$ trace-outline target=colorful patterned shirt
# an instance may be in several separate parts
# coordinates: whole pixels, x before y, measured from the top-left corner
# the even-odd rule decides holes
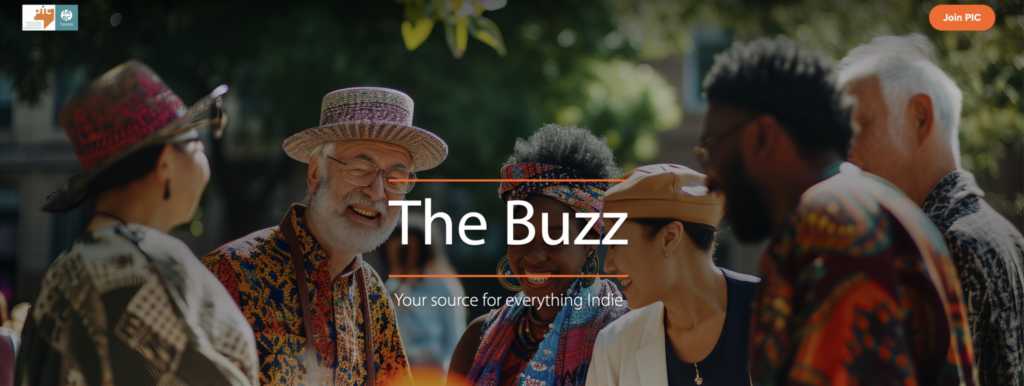
[[[309,231],[304,221],[305,206],[296,204],[291,207],[291,224],[302,247],[305,265],[318,367],[317,374],[322,385],[362,385],[366,384],[362,295],[355,275],[362,273],[367,287],[376,371],[376,386],[411,380],[411,375],[397,327],[394,310],[381,280],[374,270],[359,257],[332,281],[330,274],[330,259]],[[261,230],[227,244],[204,257],[202,261],[222,281],[254,328],[260,364],[260,384],[265,385],[309,385],[310,381],[303,357],[306,351],[303,315],[289,245],[279,226]]]
[[[754,385],[836,385],[847,384],[926,385],[977,385],[972,349],[959,278],[942,237],[921,210],[893,186],[847,163],[837,163],[827,169],[821,181],[804,192],[795,210],[789,214],[762,258],[759,275],[763,279],[755,296],[752,318],[750,371]]]
[[[16,384],[21,385],[257,385],[257,359],[252,329],[224,288],[180,240],[142,225],[128,224],[102,228],[78,237],[69,249],[63,252],[47,271],[23,333],[23,341],[16,365]]]
[[[922,209],[935,223],[948,245],[962,282],[980,382],[984,385],[1024,385],[1024,238],[1014,226],[982,199],[984,195],[969,171],[957,170],[941,179],[924,201]]]

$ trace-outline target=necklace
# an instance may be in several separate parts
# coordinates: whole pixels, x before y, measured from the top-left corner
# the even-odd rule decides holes
[[[694,380],[697,385],[701,385],[702,383],[702,379],[699,374],[699,370],[696,363],[694,363],[696,374],[696,376]]]
[[[534,352],[538,349],[540,342],[533,335],[532,329],[530,327],[530,323],[526,318],[522,318],[517,322],[516,329],[517,330],[516,337],[516,345],[519,350],[514,350],[516,355],[525,360],[530,360]]]

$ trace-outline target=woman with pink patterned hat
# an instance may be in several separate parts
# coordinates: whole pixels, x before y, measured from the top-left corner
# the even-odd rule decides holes
[[[197,128],[212,127],[217,138],[227,122],[219,103],[228,87],[220,86],[189,109],[147,65],[131,60],[105,73],[66,102],[58,116],[85,172],[68,180],[43,202],[42,210],[54,212],[70,210],[91,199],[93,217],[84,234],[57,258],[46,273],[23,332],[23,339],[16,366],[16,385],[132,385],[183,384],[256,385],[258,366],[252,329],[225,289],[181,241],[166,232],[191,220],[211,174]]]

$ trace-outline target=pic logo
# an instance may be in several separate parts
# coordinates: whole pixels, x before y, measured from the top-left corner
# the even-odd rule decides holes
[[[24,4],[22,10],[22,31],[78,31],[79,21],[78,16],[78,5],[55,5],[51,4],[45,5],[32,5]]]

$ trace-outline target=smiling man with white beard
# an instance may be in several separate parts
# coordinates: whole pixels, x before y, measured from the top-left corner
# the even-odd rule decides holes
[[[307,182],[309,207],[294,203],[278,226],[261,230],[227,244],[203,258],[203,263],[221,280],[252,325],[260,361],[260,383],[266,385],[384,385],[412,381],[396,322],[393,306],[378,274],[360,256],[378,247],[393,233],[400,207],[388,207],[388,200],[402,200],[415,184],[393,180],[416,180],[415,172],[434,168],[445,159],[448,149],[444,141],[428,131],[412,126],[413,101],[403,92],[378,88],[356,88],[333,91],[323,99],[320,125],[286,139],[283,148],[290,157],[309,164]]]

